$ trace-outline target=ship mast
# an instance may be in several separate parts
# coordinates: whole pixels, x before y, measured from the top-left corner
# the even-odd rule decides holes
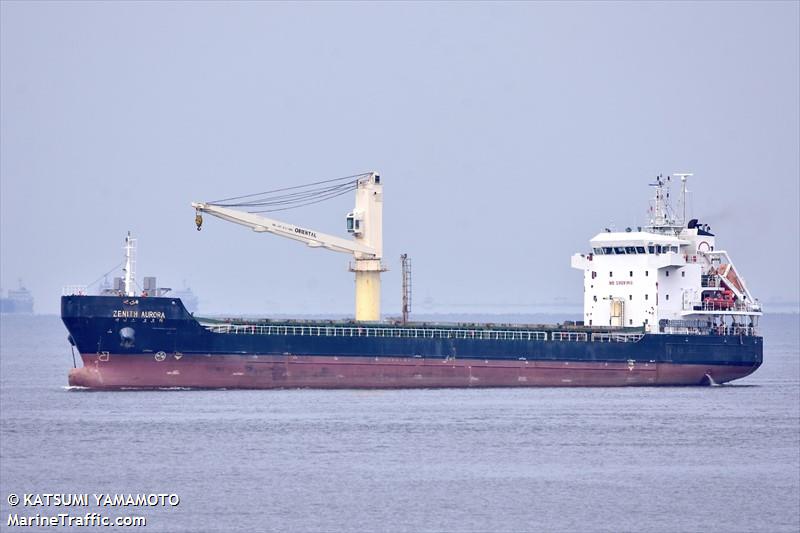
[[[663,177],[663,175],[658,175],[655,182],[650,184],[655,190],[655,195],[652,201],[650,211],[651,215],[650,220],[650,225],[646,228],[652,232],[657,233],[678,235],[686,224],[686,185],[687,177],[694,175],[691,173],[676,173],[675,175],[681,178],[681,189],[682,219],[677,218],[671,204],[670,195],[671,176]]]
[[[680,178],[681,182],[681,196],[682,218],[680,221],[680,226],[685,226],[687,222],[686,207],[687,180],[687,178],[693,176],[693,173],[674,173],[674,175]]]
[[[402,276],[402,323],[404,324],[408,323],[411,306],[411,269],[410,260],[407,253],[401,254]]]
[[[124,285],[124,292],[127,297],[135,296],[135,256],[136,240],[131,237],[130,231],[128,231],[123,249],[125,250]]]
[[[668,175],[665,181],[662,175],[657,175],[655,183],[649,184],[655,188],[655,195],[653,199],[652,212],[650,223],[653,228],[664,228],[668,226],[670,222],[668,214],[669,203],[668,205],[669,190],[664,191],[670,179]]]

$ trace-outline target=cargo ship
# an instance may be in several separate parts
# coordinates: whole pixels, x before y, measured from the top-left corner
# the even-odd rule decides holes
[[[206,213],[266,233],[290,238],[318,248],[353,254],[357,305],[354,320],[314,320],[199,318],[188,312],[180,298],[137,289],[133,274],[133,244],[126,238],[124,279],[117,294],[92,296],[72,292],[62,295],[61,314],[71,342],[80,354],[83,365],[69,371],[69,385],[99,389],[154,388],[372,388],[709,385],[725,383],[751,374],[762,364],[763,342],[757,327],[762,310],[726,251],[717,248],[710,226],[685,216],[687,174],[680,174],[682,211],[671,207],[668,195],[672,177],[657,177],[648,226],[615,231],[607,229],[591,239],[589,251],[572,256],[572,267],[583,271],[584,320],[549,325],[429,323],[406,320],[380,320],[380,275],[383,270],[381,237],[383,189],[377,172],[348,177],[348,182],[316,182],[313,189],[290,188],[216,201],[193,203],[198,231]],[[356,208],[345,216],[350,240],[267,218],[263,213],[324,199],[351,190],[356,192]]]
[[[171,289],[170,295],[180,299],[187,310],[193,314],[198,311],[199,304],[199,300],[197,296],[184,280],[182,289]]]
[[[34,301],[31,292],[23,285],[22,280],[19,280],[19,287],[15,290],[10,288],[6,297],[0,296],[0,313],[7,314],[32,314],[34,310]]]

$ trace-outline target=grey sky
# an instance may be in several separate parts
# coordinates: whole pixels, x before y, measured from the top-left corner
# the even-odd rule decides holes
[[[122,238],[129,228],[139,239],[138,275],[157,275],[162,285],[179,286],[185,278],[201,300],[201,310],[224,312],[352,313],[353,285],[346,255],[311,249],[208,217],[203,232],[195,231],[190,203],[378,169],[385,180],[384,243],[389,272],[384,277],[383,313],[399,311],[399,254],[412,256],[415,310],[429,297],[430,310],[536,310],[557,301],[579,302],[582,294],[581,272],[569,268],[569,255],[588,249],[588,240],[603,227],[643,225],[654,174],[691,170],[694,214],[712,226],[719,246],[729,251],[756,296],[766,301],[800,301],[798,267],[800,11],[798,2],[442,4],[115,3],[5,2],[1,3],[0,278],[3,289],[14,288],[20,276],[35,295],[37,312],[56,312],[62,285],[91,282],[121,259]],[[353,198],[345,196],[324,204],[282,214],[285,220],[340,235]]]

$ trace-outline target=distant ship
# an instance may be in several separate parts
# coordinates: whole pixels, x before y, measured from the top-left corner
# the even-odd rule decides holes
[[[182,289],[173,289],[169,294],[169,295],[180,299],[187,310],[188,311],[193,314],[198,310],[198,299],[190,287],[186,285],[185,281]]]
[[[0,313],[11,314],[33,314],[34,301],[31,292],[23,286],[21,279],[17,290],[9,290],[7,296],[0,296]]]
[[[349,240],[263,217],[254,210],[279,203],[273,196],[261,202],[250,195],[241,200],[195,203],[197,229],[201,229],[202,212],[264,232],[295,239],[314,247],[354,254],[356,282],[356,320],[209,319],[192,317],[181,300],[148,287],[136,290],[132,240],[126,239],[126,267],[117,294],[105,296],[65,295],[61,301],[61,316],[84,363],[69,372],[70,385],[104,389],[178,387],[219,388],[372,388],[704,385],[726,382],[752,374],[763,362],[763,340],[757,328],[761,310],[727,252],[718,248],[708,225],[674,212],[669,202],[670,177],[656,179],[649,226],[602,232],[591,239],[591,251],[572,256],[572,266],[583,273],[584,312],[582,321],[545,325],[426,323],[380,321],[380,296],[382,187],[378,173],[358,175],[351,186],[356,192],[356,208],[346,216],[347,229],[356,239]],[[315,196],[293,192],[280,196],[281,207],[297,198],[306,203]],[[680,176],[685,207],[686,174]],[[234,206],[244,206],[255,211],[242,212]]]

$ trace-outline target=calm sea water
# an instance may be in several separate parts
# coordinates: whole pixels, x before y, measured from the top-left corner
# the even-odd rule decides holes
[[[360,531],[445,531],[449,532],[604,531],[798,532],[800,526],[800,377],[798,315],[764,316],[765,363],[755,374],[732,385],[704,388],[539,389],[368,391],[156,391],[94,392],[66,390],[66,374],[72,363],[66,332],[57,316],[2,317],[0,331],[0,530],[26,530],[7,526],[9,513],[49,515],[98,511],[108,516],[145,515],[151,532]],[[168,508],[10,507],[6,500],[11,493],[177,493],[181,504]]]

